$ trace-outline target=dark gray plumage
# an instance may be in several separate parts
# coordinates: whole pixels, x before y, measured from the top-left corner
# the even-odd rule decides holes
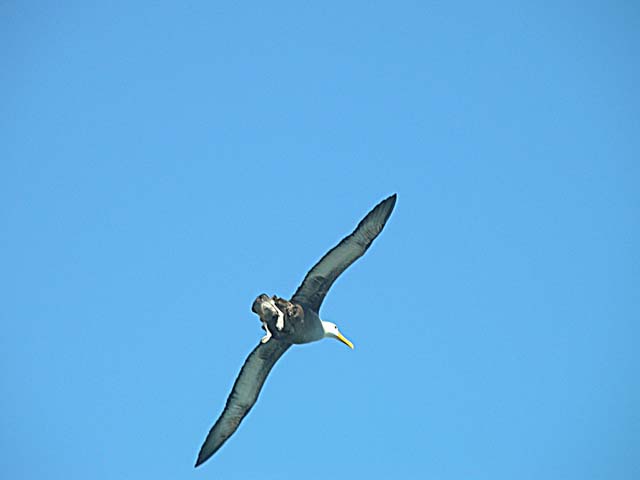
[[[198,455],[196,466],[200,465],[216,452],[222,445],[236,430],[243,419],[255,403],[267,376],[275,363],[292,344],[280,341],[270,341],[266,343],[260,343],[250,354],[246,360],[236,380],[226,403],[225,409],[210,431]]]
[[[200,465],[213,455],[236,430],[243,419],[254,405],[267,376],[278,359],[294,344],[308,343],[327,337],[335,338],[353,348],[352,344],[340,333],[335,324],[319,320],[319,309],[329,289],[340,274],[365,253],[373,241],[383,229],[396,203],[396,195],[394,194],[381,202],[369,212],[352,233],[322,257],[307,274],[291,300],[292,310],[303,313],[286,318],[290,324],[280,332],[272,328],[274,336],[264,343],[258,344],[247,358],[237,378],[221,415],[210,431],[199,452],[196,467]],[[273,318],[265,318],[259,313],[264,324],[273,325]],[[268,303],[269,298],[265,295],[260,295],[256,302]],[[263,310],[253,310],[257,313]]]
[[[373,208],[358,225],[352,234],[343,239],[338,245],[325,254],[307,274],[302,283],[292,297],[291,302],[308,306],[318,314],[322,303],[328,291],[338,276],[344,272],[352,263],[363,255],[384,227],[395,205],[396,195],[394,194]]]

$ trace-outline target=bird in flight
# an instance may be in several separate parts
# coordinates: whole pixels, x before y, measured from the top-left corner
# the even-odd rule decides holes
[[[363,218],[354,231],[323,256],[306,275],[302,283],[289,301],[275,296],[271,298],[264,294],[257,297],[251,309],[259,316],[266,334],[246,359],[234,384],[222,413],[209,432],[199,452],[195,467],[199,466],[211,457],[237,429],[240,423],[256,402],[267,376],[278,359],[294,344],[304,344],[327,338],[335,338],[353,349],[353,344],[343,336],[335,324],[320,319],[319,310],[328,291],[334,282],[350,265],[364,254],[383,229],[395,206],[396,198],[396,193],[378,204]]]

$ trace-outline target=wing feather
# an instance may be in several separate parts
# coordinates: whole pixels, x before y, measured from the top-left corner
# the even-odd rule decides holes
[[[381,202],[370,211],[358,225],[352,234],[346,237],[336,246],[323,256],[307,274],[292,298],[292,302],[303,304],[318,312],[323,301],[329,289],[337,278],[341,274],[356,260],[364,254],[382,230],[392,212],[396,202],[396,195],[394,194]]]
[[[265,343],[260,343],[249,355],[240,371],[229,396],[224,410],[208,434],[206,439],[201,448],[195,466],[199,466],[214,454],[237,429],[242,420],[248,413],[256,402],[261,389],[270,371],[279,358],[280,358],[292,344],[273,339]]]

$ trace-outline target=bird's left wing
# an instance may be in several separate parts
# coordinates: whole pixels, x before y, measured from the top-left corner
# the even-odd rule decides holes
[[[206,439],[201,448],[195,466],[197,467],[213,455],[236,430],[243,419],[254,405],[268,374],[278,359],[284,354],[292,344],[273,339],[265,343],[260,343],[250,354],[246,360],[235,382],[224,409],[222,413],[208,434]]]

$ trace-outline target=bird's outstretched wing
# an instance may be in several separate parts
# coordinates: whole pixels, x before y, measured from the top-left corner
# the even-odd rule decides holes
[[[265,343],[260,343],[250,354],[246,360],[235,382],[224,409],[222,413],[208,434],[206,439],[201,448],[195,466],[197,467],[213,455],[236,430],[243,419],[254,405],[268,374],[278,359],[284,354],[292,344],[273,339]]]
[[[328,291],[338,276],[356,260],[363,255],[384,227],[396,203],[396,193],[381,202],[369,212],[352,233],[326,254],[321,259],[307,274],[290,301],[311,307],[317,313]]]

